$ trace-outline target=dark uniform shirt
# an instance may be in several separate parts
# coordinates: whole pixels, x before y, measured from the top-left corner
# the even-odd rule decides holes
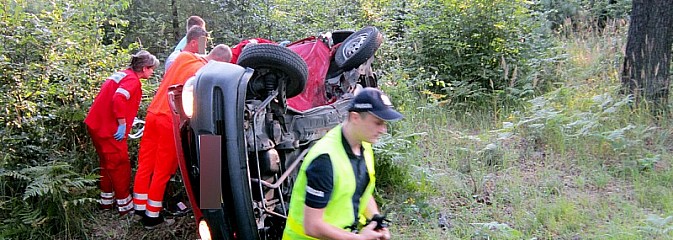
[[[330,158],[328,154],[323,154],[316,157],[306,169],[307,183],[305,204],[312,208],[322,209],[326,207],[330,199],[334,185],[333,178],[333,170]],[[360,152],[360,156],[355,155],[342,132],[342,144],[353,168],[353,171],[356,178],[356,190],[352,198],[354,217],[354,221],[357,220],[360,200],[370,180],[364,157],[363,158],[364,150],[361,146]]]

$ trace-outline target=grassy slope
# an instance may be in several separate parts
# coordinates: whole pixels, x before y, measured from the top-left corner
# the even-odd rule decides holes
[[[403,154],[394,155],[384,150],[383,155],[392,156],[392,163],[407,170],[412,180],[407,188],[381,189],[383,206],[395,221],[391,229],[397,239],[549,239],[670,239],[673,225],[668,217],[673,215],[673,173],[671,168],[673,144],[671,120],[654,121],[650,115],[629,108],[622,96],[618,95],[620,56],[626,41],[624,27],[618,30],[611,29],[604,35],[589,34],[562,39],[569,59],[557,68],[559,88],[532,101],[522,110],[497,116],[481,113],[449,112],[445,108],[418,102],[404,105],[405,120],[391,126],[396,136],[425,133],[414,137],[416,146],[407,146]],[[392,88],[388,88],[395,98],[408,97]],[[405,180],[396,179],[391,182],[398,184]]]

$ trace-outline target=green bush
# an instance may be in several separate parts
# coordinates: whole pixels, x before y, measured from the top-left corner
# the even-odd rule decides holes
[[[93,192],[95,180],[90,174],[98,168],[83,121],[97,90],[109,74],[128,65],[130,50],[119,46],[119,39],[107,39],[109,44],[103,45],[106,35],[103,23],[113,26],[120,26],[126,23],[117,17],[118,13],[128,6],[128,1],[85,1],[65,0],[45,1],[3,0],[0,10],[0,100],[3,113],[0,117],[0,150],[0,191],[1,195],[0,214],[3,221],[0,235],[21,238],[71,238],[84,235],[79,217],[92,202],[87,196],[95,196]]]
[[[395,192],[402,192],[417,191],[421,190],[412,180],[410,173],[410,169],[406,163],[413,150],[415,149],[415,139],[422,134],[417,133],[404,136],[399,136],[385,135],[373,146],[376,154],[376,168],[377,187]]]
[[[399,29],[398,22],[403,21],[406,28],[406,35],[402,41],[407,46],[402,57],[413,75],[418,75],[414,81],[408,83],[421,92],[429,94],[434,98],[449,104],[457,104],[470,107],[487,106],[498,107],[503,101],[515,102],[532,94],[534,90],[542,87],[539,71],[549,64],[554,64],[556,59],[550,56],[556,56],[552,43],[546,39],[549,35],[543,28],[545,21],[544,16],[532,11],[529,3],[525,1],[489,1],[483,0],[467,2],[459,1],[434,0],[414,3],[404,9],[410,13],[403,19],[394,19],[391,29]]]
[[[29,167],[16,171],[0,171],[0,178],[2,184],[0,190],[1,196],[19,195],[9,198],[4,198],[0,203],[3,207],[0,212],[3,220],[0,226],[0,236],[18,239],[47,239],[55,235],[70,238],[77,236],[85,236],[83,219],[95,199],[86,197],[96,189],[95,184],[97,180],[97,175],[82,176],[68,164],[53,162],[33,167]],[[22,195],[17,193],[23,191]]]
[[[554,30],[562,31],[562,27],[568,22],[572,22],[573,27],[571,31],[591,29],[601,30],[612,21],[618,19],[625,19],[629,16],[632,0],[612,0],[606,1],[584,0],[557,1],[553,0],[541,0],[535,7],[537,11],[545,12],[550,23],[549,27]]]

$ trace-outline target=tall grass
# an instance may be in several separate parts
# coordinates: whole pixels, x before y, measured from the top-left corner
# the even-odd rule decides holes
[[[401,83],[406,75],[402,70],[389,72],[383,87],[391,95],[405,115],[405,119],[391,126],[392,140],[404,136],[413,136],[412,143],[403,148],[379,150],[387,156],[399,151],[394,165],[405,170],[410,183],[403,183],[414,191],[387,191],[385,208],[391,212],[395,221],[391,228],[396,238],[407,239],[670,239],[673,235],[673,173],[672,169],[673,123],[639,108],[633,108],[629,98],[618,94],[620,69],[627,30],[623,23],[616,22],[600,32],[589,29],[557,37],[564,47],[567,60],[556,66],[557,85],[554,90],[529,100],[525,107],[508,112],[498,112],[498,117],[491,112],[453,112],[446,107],[417,97]],[[386,183],[393,184],[407,181],[397,179]],[[383,179],[395,179],[384,175]]]

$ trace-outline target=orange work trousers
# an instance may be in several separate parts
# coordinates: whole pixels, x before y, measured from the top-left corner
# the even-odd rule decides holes
[[[138,166],[134,182],[133,201],[135,206],[135,210],[140,211],[145,210],[146,215],[150,217],[158,217],[162,207],[162,203],[166,186],[172,175],[176,172],[178,165],[172,126],[172,117],[164,114],[154,114],[148,111],[143,136],[140,143]]]

